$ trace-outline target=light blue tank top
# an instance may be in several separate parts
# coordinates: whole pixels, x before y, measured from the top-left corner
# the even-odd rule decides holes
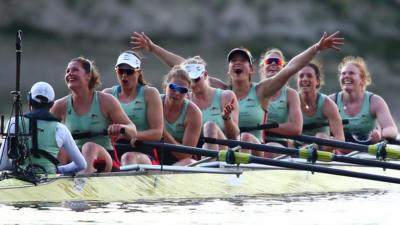
[[[171,123],[165,119],[164,118],[164,123],[167,130],[178,142],[182,143],[182,141],[185,129],[184,124],[185,119],[186,117],[187,111],[189,104],[189,100],[185,99],[184,101],[184,105],[177,120],[175,122]]]
[[[323,115],[323,105],[327,97],[325,94],[319,93],[318,92],[317,99],[317,104],[316,113],[312,116],[311,117],[306,115],[307,114],[302,113],[303,117],[303,121],[304,125],[313,124],[320,124],[328,122],[327,118]],[[301,132],[306,135],[309,135],[313,136],[317,133],[324,133],[328,135],[329,135],[330,132],[329,126],[330,125],[321,127],[317,128],[304,130]]]
[[[58,122],[54,121],[37,120],[37,137],[38,149],[43,150],[47,152],[56,159],[60,149],[57,144],[56,139],[56,134],[57,126]],[[36,164],[43,167],[47,173],[52,174],[56,174],[56,168],[54,164],[43,156],[38,157],[40,158],[32,157],[31,159],[33,164]],[[28,118],[23,117],[25,124],[29,125],[30,123]],[[23,167],[29,166],[28,159],[25,159]],[[28,142],[30,148],[32,148],[32,142]],[[22,124],[20,126],[20,130],[24,130]]]
[[[267,120],[267,124],[276,123],[280,124],[283,123],[287,122],[288,118],[288,102],[287,87],[285,86],[281,89],[280,94],[280,96],[276,99],[275,100],[270,102],[268,108]],[[272,137],[268,136],[267,138],[266,136],[266,142],[277,141],[286,141],[288,140],[284,138]]]
[[[100,107],[98,100],[98,93],[96,90],[93,95],[93,98],[90,110],[86,114],[81,116],[77,114],[74,110],[72,103],[72,97],[70,94],[67,98],[67,111],[65,119],[65,125],[68,127],[72,134],[79,133],[85,133],[89,132],[96,133],[100,133],[108,129],[110,122],[109,120],[105,118],[101,112]],[[90,141],[100,145],[109,150],[112,149],[111,142],[110,138],[106,135],[101,136],[96,136],[88,138],[77,139],[75,141],[77,145],[81,150],[83,144]]]
[[[203,126],[207,121],[212,121],[216,123],[221,129],[223,131],[225,130],[225,126],[221,114],[224,111],[221,107],[221,94],[222,90],[220,89],[215,89],[214,95],[213,98],[211,105],[207,108],[201,110],[202,114],[202,122]]]
[[[239,127],[248,127],[260,125],[264,124],[265,112],[262,107],[257,96],[256,89],[256,84],[252,82],[248,95],[244,98],[239,101]],[[263,142],[263,131],[261,130],[257,130],[253,131],[249,131],[262,142]]]
[[[141,131],[149,129],[149,127],[147,115],[147,109],[146,102],[144,96],[144,85],[139,85],[138,88],[138,93],[136,97],[132,101],[128,102],[121,102],[119,98],[121,91],[121,86],[117,85],[112,88],[112,95],[117,98],[120,102],[120,104],[123,109],[129,118],[135,125],[138,131]]]
[[[365,90],[364,97],[362,107],[359,113],[353,117],[347,115],[344,110],[344,106],[342,98],[342,92],[337,93],[336,100],[340,115],[341,115],[342,119],[346,119],[349,120],[349,123],[344,125],[344,129],[345,133],[349,133],[364,136],[368,136],[371,131],[376,127],[377,123],[376,118],[371,114],[370,109],[370,98],[374,94]]]

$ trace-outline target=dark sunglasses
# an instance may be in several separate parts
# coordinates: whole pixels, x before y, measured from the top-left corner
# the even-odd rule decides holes
[[[188,88],[184,87],[174,83],[170,83],[168,87],[172,90],[175,91],[176,91],[182,94],[186,94],[188,92]]]
[[[266,58],[268,59],[264,59],[266,60],[264,61],[266,65],[272,64],[274,63],[281,66],[283,65],[283,60],[279,58]]]
[[[129,76],[134,74],[134,69],[124,69],[118,68],[117,71],[118,75],[122,75],[125,74]]]

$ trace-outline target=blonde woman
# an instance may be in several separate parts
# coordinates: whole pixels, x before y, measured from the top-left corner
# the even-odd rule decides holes
[[[197,143],[198,143],[202,127],[202,115],[200,109],[191,101],[187,97],[190,87],[191,81],[187,72],[179,66],[174,66],[164,78],[163,86],[166,94],[161,97],[163,106],[164,122],[163,137],[165,142],[178,145],[182,145],[196,147]],[[161,153],[159,149],[160,160],[162,164],[173,165],[186,165],[195,162],[191,155],[175,152],[168,151]]]
[[[346,137],[346,141],[351,141],[355,139],[369,140],[374,143],[381,141],[382,138],[395,139],[398,133],[398,129],[391,114],[387,104],[382,97],[366,90],[368,85],[371,83],[371,76],[365,61],[362,57],[354,56],[346,56],[338,66],[338,73],[339,83],[341,87],[341,91],[330,95],[329,97],[336,102],[342,119],[346,119],[350,122],[344,126]]]

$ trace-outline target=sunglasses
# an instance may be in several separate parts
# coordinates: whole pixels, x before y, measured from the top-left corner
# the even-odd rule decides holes
[[[118,75],[121,75],[126,74],[128,76],[133,75],[135,70],[133,69],[124,69],[118,68],[117,71]]]
[[[283,60],[279,58],[269,58],[265,59],[264,63],[267,65],[275,63],[276,64],[282,66],[283,64]]]
[[[168,87],[170,87],[168,88],[174,91],[176,91],[182,94],[186,94],[188,92],[188,88],[184,87],[174,83],[170,83]]]

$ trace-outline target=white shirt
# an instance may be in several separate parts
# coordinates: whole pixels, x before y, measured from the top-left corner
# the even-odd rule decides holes
[[[57,166],[58,171],[63,174],[67,173],[78,172],[86,168],[87,164],[84,158],[76,144],[68,128],[64,124],[57,122],[57,124],[55,136],[56,142],[59,148],[63,148],[66,152],[69,157],[72,161],[69,164]],[[7,154],[8,144],[6,138],[0,148],[0,170],[8,169],[11,165],[10,161],[8,158]],[[8,125],[9,129],[9,133],[15,133],[15,119],[12,117]]]

